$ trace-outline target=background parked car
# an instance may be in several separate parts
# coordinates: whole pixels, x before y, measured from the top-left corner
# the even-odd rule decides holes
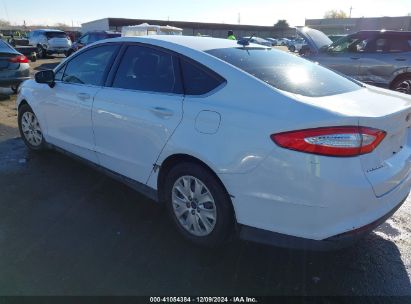
[[[11,46],[7,43],[0,40],[0,87],[11,87],[14,92],[17,92],[17,89],[20,83],[30,78],[29,76],[30,72],[29,62],[27,57],[22,54],[18,52]]]
[[[121,37],[121,33],[108,31],[95,31],[91,32],[88,32],[80,37],[77,41],[73,43],[67,55],[69,56],[73,53],[77,51],[85,46],[100,40],[104,40],[105,39]]]
[[[279,38],[281,39],[277,39],[278,43],[278,45],[284,46],[288,46],[290,41],[290,39],[286,38]]]
[[[258,37],[244,37],[239,39],[240,40],[249,40],[250,43],[253,43],[265,46],[271,47],[273,46],[272,42],[262,38]]]
[[[273,46],[277,46],[278,44],[278,43],[277,39],[273,38],[267,38],[265,39],[271,42]]]
[[[298,38],[294,40],[289,41],[288,48],[290,52],[294,52],[298,51],[299,52],[306,43],[304,39],[302,38]]]
[[[48,55],[59,54],[67,54],[72,45],[71,41],[65,32],[59,30],[46,29],[42,30],[37,30],[30,32],[28,37],[30,45],[37,47],[37,53],[39,58],[44,58]]]
[[[330,68],[366,83],[377,86],[387,88],[401,92],[411,94],[411,32],[381,31],[363,31],[353,34],[341,39],[334,43],[323,33],[317,30],[310,29],[301,30],[301,33],[309,43],[309,51],[304,55],[308,58]]]

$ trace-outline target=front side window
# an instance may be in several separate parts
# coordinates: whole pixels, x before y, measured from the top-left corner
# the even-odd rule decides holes
[[[328,50],[331,52],[336,53],[355,53],[367,51],[367,46],[369,42],[369,39],[359,37],[355,36],[349,36],[339,40],[330,46]]]
[[[153,48],[136,45],[128,47],[124,54],[113,82],[113,87],[118,88],[148,92],[171,93],[181,94],[183,92],[177,58],[173,55]]]
[[[105,72],[119,45],[104,45],[90,49],[82,53],[75,57],[67,63],[63,78],[63,82],[70,83],[92,85],[98,86],[102,84]]]
[[[258,48],[227,48],[207,51],[210,54],[237,67],[277,89],[296,94],[312,97],[317,97],[333,95],[359,90],[361,86],[353,81],[317,64],[282,51]]]

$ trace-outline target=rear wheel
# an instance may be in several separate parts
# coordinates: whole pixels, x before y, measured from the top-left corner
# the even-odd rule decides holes
[[[196,244],[208,247],[215,247],[223,244],[232,232],[234,218],[231,201],[226,191],[218,179],[207,169],[195,163],[182,163],[172,168],[167,175],[164,187],[167,210],[178,231],[188,240]]]
[[[411,94],[411,74],[409,74],[399,77],[396,81],[395,80],[392,86],[392,89],[399,92],[407,94]]]
[[[38,151],[46,149],[46,143],[44,139],[42,131],[38,120],[36,116],[31,108],[28,104],[24,104],[19,108],[18,117],[18,121],[20,134],[27,147],[32,150]]]
[[[46,58],[46,52],[42,46],[40,45],[38,45],[37,50],[38,59],[39,58]]]

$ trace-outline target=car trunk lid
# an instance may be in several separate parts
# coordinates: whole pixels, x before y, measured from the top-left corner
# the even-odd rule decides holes
[[[377,197],[381,197],[387,194],[398,186],[408,177],[411,171],[411,96],[373,87],[368,87],[360,90],[344,94],[319,98],[311,98],[299,97],[300,100],[339,114],[345,116],[354,116],[358,117],[358,122],[360,126],[378,129],[386,132],[385,138],[372,153],[366,154],[360,156],[364,173],[371,184]]]

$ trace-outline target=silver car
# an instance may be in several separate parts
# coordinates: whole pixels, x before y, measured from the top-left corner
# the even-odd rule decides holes
[[[411,32],[383,31],[362,31],[345,37],[333,43],[325,34],[317,30],[307,28],[299,29],[301,35],[306,39],[307,46],[300,51],[300,54],[327,67],[349,76],[365,83],[394,90],[408,94],[411,94]]]
[[[27,57],[18,52],[12,47],[4,41],[0,40],[0,87],[11,87],[14,92],[17,92],[17,89],[20,83],[30,78],[30,70],[29,61]]]

